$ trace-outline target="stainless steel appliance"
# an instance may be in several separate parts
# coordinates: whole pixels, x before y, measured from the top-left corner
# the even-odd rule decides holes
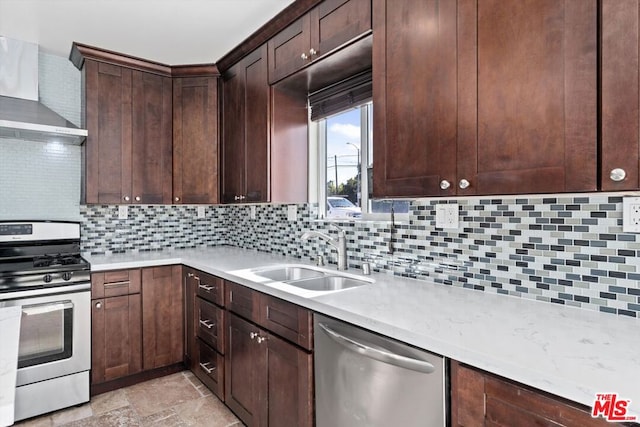
[[[343,322],[315,314],[314,321],[316,416],[316,427],[374,427],[403,426],[440,427],[446,424],[445,373],[444,358],[412,347]]]
[[[0,221],[0,307],[18,306],[22,308],[18,353],[18,363],[15,416],[15,421],[89,401],[89,372],[91,361],[90,264],[80,256],[80,223],[43,221]]]

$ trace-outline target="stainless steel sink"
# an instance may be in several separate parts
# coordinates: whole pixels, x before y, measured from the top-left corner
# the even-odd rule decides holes
[[[326,276],[322,277],[312,278],[288,282],[289,285],[308,290],[315,291],[334,291],[357,287],[370,284],[371,282],[354,278],[341,276]]]
[[[321,278],[325,276],[325,272],[314,269],[300,266],[280,266],[276,267],[271,267],[254,271],[255,275],[279,282],[287,282],[305,279]]]

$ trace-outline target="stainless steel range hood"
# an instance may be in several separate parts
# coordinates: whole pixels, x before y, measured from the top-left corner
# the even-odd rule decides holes
[[[47,142],[56,141],[62,143],[81,145],[87,137],[87,131],[78,127],[38,101],[38,49],[37,45],[0,36],[0,138],[7,138]]]

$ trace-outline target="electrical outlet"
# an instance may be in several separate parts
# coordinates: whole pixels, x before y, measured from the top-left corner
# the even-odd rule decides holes
[[[127,219],[128,217],[128,205],[119,205],[118,208],[118,219]]]
[[[197,209],[197,218],[205,218],[205,206],[198,206]]]
[[[640,233],[640,197],[623,197],[623,232]]]
[[[452,204],[440,204],[436,205],[436,227],[446,229],[458,229],[459,225],[459,214],[458,203]]]
[[[295,205],[288,205],[288,209],[287,216],[289,221],[297,221],[297,206]]]
[[[256,218],[256,207],[255,205],[251,205],[250,208],[250,218],[251,220],[255,220]]]

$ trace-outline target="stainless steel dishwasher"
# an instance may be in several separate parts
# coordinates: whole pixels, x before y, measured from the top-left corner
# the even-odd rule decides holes
[[[416,349],[398,341],[384,337],[346,323],[316,314],[314,318],[316,421],[316,427],[377,427],[400,426],[440,427],[445,425],[446,420],[445,377],[444,358]]]

